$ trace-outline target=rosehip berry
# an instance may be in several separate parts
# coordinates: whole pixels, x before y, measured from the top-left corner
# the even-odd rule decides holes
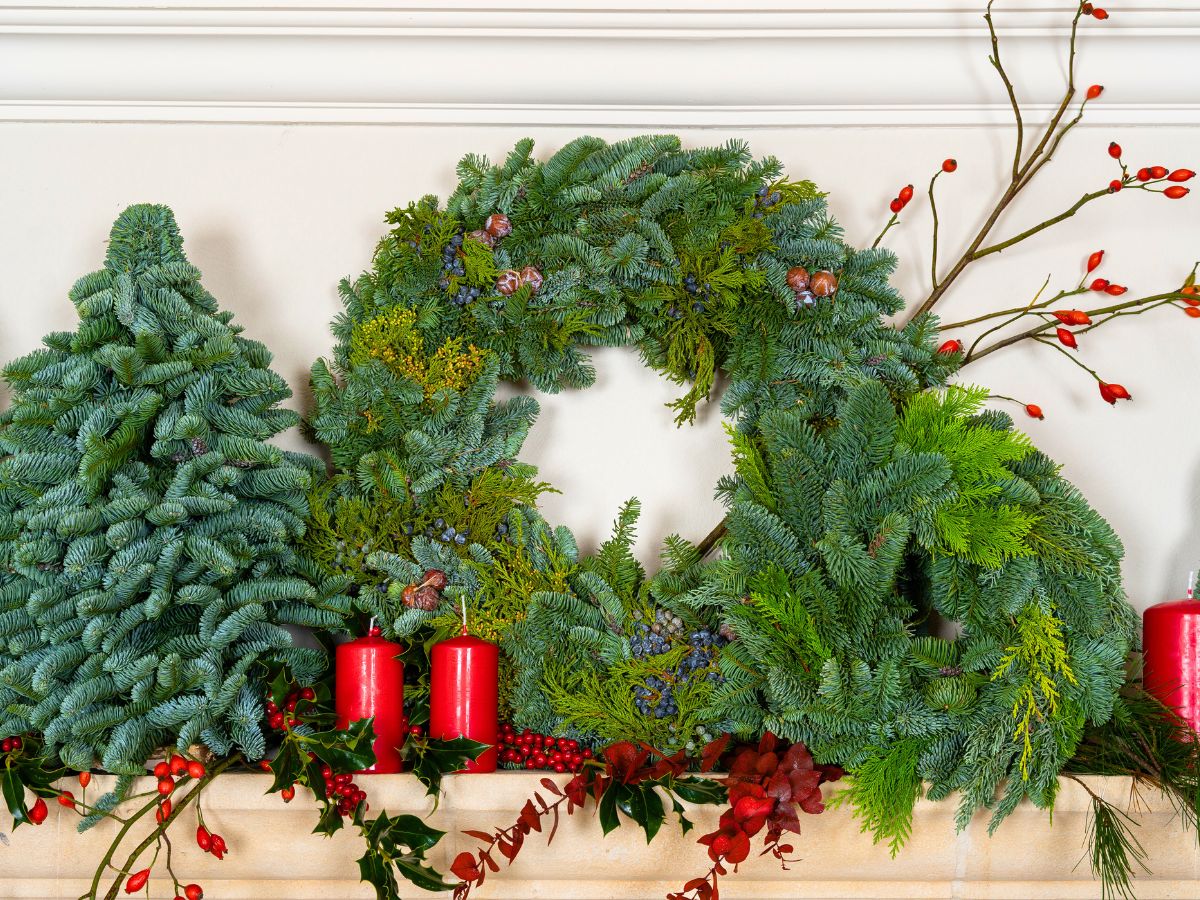
[[[1025,405],[1025,410],[1028,416],[1041,420],[1044,420],[1044,414],[1040,406],[1031,403]]]
[[[1088,100],[1093,100],[1102,95],[1104,89],[1102,85],[1094,84],[1087,89],[1086,96]]]
[[[193,760],[187,763],[186,769],[189,777],[198,780],[206,776],[206,768],[201,762]]]
[[[205,827],[201,825],[197,827],[196,838],[196,842],[200,849],[205,852],[209,852],[212,846],[212,837]]]
[[[1161,179],[1167,177],[1168,171],[1166,167],[1162,166],[1154,166],[1150,168],[1151,177],[1155,179]]]
[[[81,787],[86,788],[90,783],[92,776],[91,771],[84,771],[77,774],[77,778]]]
[[[1114,296],[1119,296],[1127,292],[1128,288],[1119,284],[1111,283],[1104,290],[1105,293]]]
[[[1193,306],[1200,306],[1200,288],[1194,285],[1186,285],[1180,289],[1179,293],[1184,295],[1184,302]]]
[[[1108,384],[1101,381],[1098,385],[1099,392],[1103,400],[1115,406],[1117,398]]]
[[[1093,4],[1085,2],[1082,6],[1081,10],[1084,15],[1091,15],[1093,11]]]
[[[1122,148],[1117,142],[1110,142],[1108,149],[1108,154],[1115,159],[1120,159],[1122,155]]]
[[[1097,278],[1090,285],[1090,290],[1099,292],[1106,290],[1110,283],[1107,279]]]
[[[182,755],[176,754],[171,757],[169,765],[170,767],[170,774],[177,777],[187,771],[188,762]]]
[[[204,893],[202,887],[197,884],[194,883],[186,885],[184,893],[186,900],[202,900]]]
[[[258,765],[261,771],[266,772],[271,772],[271,764],[270,760],[264,759],[258,760]]]
[[[153,770],[153,774],[160,779],[166,777],[171,774],[168,762],[163,761],[156,765]]]
[[[1193,306],[1187,306],[1183,308],[1184,313],[1190,317],[1195,318],[1200,318],[1200,308]]]
[[[914,188],[912,184],[908,184],[902,188],[898,195],[898,199],[905,205],[912,199],[914,192]]]
[[[1176,184],[1169,187],[1164,191],[1165,196],[1171,199],[1180,199],[1184,197],[1190,192],[1188,188]]]
[[[295,796],[295,790],[294,786],[288,786],[280,791],[281,797],[285,803],[290,803]]]
[[[173,808],[171,800],[168,798],[161,801],[155,815],[157,822],[161,824],[170,816]]]
[[[1113,179],[1109,184],[1109,189],[1110,193],[1114,193],[1120,191],[1124,186],[1122,182],[1118,179]]]
[[[938,348],[937,353],[940,354],[950,354],[962,352],[962,345],[960,341],[952,339],[946,341]]]
[[[1139,181],[1145,182],[1151,179],[1150,168],[1142,168],[1137,171],[1136,176]]]
[[[1087,272],[1090,273],[1096,269],[1100,264],[1104,255],[1104,250],[1099,250],[1092,253],[1087,260]]]
[[[1088,325],[1092,324],[1092,321],[1087,313],[1081,310],[1071,310],[1071,324],[1076,325]]]
[[[1074,334],[1065,328],[1059,327],[1056,330],[1057,337],[1060,342],[1068,348],[1077,349],[1078,347]]]
[[[1195,172],[1188,169],[1178,169],[1171,172],[1167,177],[1170,182],[1181,182],[1189,180],[1195,176]]]
[[[952,158],[948,158],[942,162],[942,170],[947,173],[953,173],[957,168],[957,161]]]
[[[68,808],[74,808],[75,800],[73,793],[68,790],[64,790],[59,795],[57,799],[59,804]]]
[[[158,792],[162,795],[166,796],[173,792],[175,785],[174,779],[169,776],[159,780],[157,787]]]
[[[227,849],[227,847],[223,837],[218,834],[212,834],[211,839],[211,853],[219,859],[223,859],[223,856]]]
[[[905,204],[898,198],[891,200],[889,205],[889,209],[893,214],[897,214],[901,212]]]
[[[1093,8],[1092,15],[1095,19],[1103,21],[1107,19],[1109,16],[1108,12],[1102,8]]]
[[[150,876],[150,869],[146,868],[130,876],[126,883],[125,890],[126,894],[133,894],[138,892],[144,887]]]
[[[40,825],[45,821],[48,815],[48,808],[44,798],[38,797],[33,806],[29,808],[27,813],[30,821],[35,825]]]
[[[1131,399],[1131,396],[1124,386],[1114,383],[1108,385],[1109,389],[1116,398],[1121,399]]]

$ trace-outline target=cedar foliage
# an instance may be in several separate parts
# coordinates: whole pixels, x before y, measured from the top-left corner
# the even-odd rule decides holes
[[[285,624],[332,628],[346,609],[339,587],[296,551],[309,512],[306,495],[325,475],[319,460],[273,447],[266,441],[297,422],[297,415],[278,406],[291,392],[270,366],[271,356],[261,343],[246,338],[200,283],[200,273],[187,261],[173,215],[167,207],[144,205],[127,208],[113,225],[104,268],[80,279],[69,293],[81,319],[76,331],[49,334],[41,348],[3,368],[13,399],[0,425],[0,736],[37,730],[66,766],[85,771],[95,764],[120,775],[144,774],[144,762],[159,747],[203,743],[222,756],[237,750],[254,760],[266,750],[261,724],[266,663],[286,664],[303,683],[317,679],[325,669],[324,654],[295,646]]]

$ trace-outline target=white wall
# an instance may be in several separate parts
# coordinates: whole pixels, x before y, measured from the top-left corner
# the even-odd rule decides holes
[[[961,170],[940,182],[944,254],[979,223],[1008,160],[1010,132],[985,64],[986,43],[976,16],[932,0],[880,12],[853,5],[829,13],[813,2],[760,3],[749,13],[726,3],[659,3],[656,13],[612,2],[583,5],[528,3],[481,12],[359,0],[350,11],[298,0],[247,5],[220,0],[162,11],[137,2],[0,5],[0,360],[24,353],[46,332],[74,322],[66,291],[77,276],[100,266],[109,223],[128,202],[170,203],[208,287],[253,336],[268,342],[303,411],[307,368],[331,346],[327,323],[337,309],[336,282],[366,267],[386,210],[428,192],[449,193],[457,159],[467,151],[500,155],[527,133],[546,154],[585,130],[611,138],[646,131],[676,131],[691,145],[740,137],[831,192],[831,205],[853,242],[869,243],[886,217],[885,204],[906,181],[921,185],[945,156],[957,157]],[[1168,308],[1087,335],[1082,357],[1108,380],[1125,383],[1136,399],[1111,410],[1084,374],[1049,349],[1021,348],[996,354],[965,371],[963,377],[1043,405],[1046,422],[1018,419],[1114,524],[1127,544],[1127,588],[1139,608],[1178,593],[1188,568],[1200,562],[1200,446],[1194,366],[1200,323]],[[677,432],[664,405],[675,391],[639,366],[633,350],[596,353],[599,382],[591,391],[548,397],[525,454],[563,492],[544,503],[549,518],[571,525],[585,547],[602,540],[619,502],[636,493],[645,508],[639,553],[652,565],[659,540],[672,530],[697,540],[721,517],[710,488],[728,461],[717,415]],[[1200,167],[1200,108],[1193,65],[1200,42],[1200,12],[1161,7],[1114,11],[1108,26],[1088,25],[1079,82],[1105,82],[1106,96],[996,233],[1007,237],[1114,177],[1105,146],[1119,139],[1133,163]],[[982,262],[942,303],[948,318],[1025,302],[1051,272],[1053,286],[1075,282],[1088,251],[1106,248],[1105,275],[1148,293],[1176,286],[1200,254],[1200,195],[1178,202],[1128,192],[1092,205],[1037,243]],[[1044,109],[1060,84],[1055,3],[999,4],[1016,32],[1010,56],[1022,90]],[[918,200],[888,242],[903,256],[899,285],[914,299],[927,290],[928,212]]]

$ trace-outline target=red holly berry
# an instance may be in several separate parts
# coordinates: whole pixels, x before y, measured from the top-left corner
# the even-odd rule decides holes
[[[1073,349],[1077,349],[1078,347],[1076,339],[1073,333],[1062,327],[1057,327],[1056,332],[1059,341],[1064,345]]]
[[[187,885],[184,890],[184,895],[187,900],[202,900],[204,893],[202,887],[197,884],[193,883]]]
[[[944,172],[951,173],[957,169],[957,161],[953,158],[946,158],[942,164],[942,169]]]
[[[1115,159],[1120,159],[1122,155],[1122,148],[1117,142],[1110,142],[1108,149],[1108,154]]]
[[[1140,168],[1136,174],[1136,178],[1140,181],[1145,182],[1151,179],[1150,168]]]
[[[74,808],[75,800],[73,793],[68,790],[63,790],[59,795],[57,799],[59,804],[68,808]]]
[[[901,202],[901,203],[906,205],[912,198],[914,193],[914,188],[912,184],[905,185],[899,193],[898,198]]]
[[[1177,184],[1166,188],[1164,192],[1165,196],[1171,199],[1180,199],[1184,197],[1190,192],[1189,189]]]
[[[900,213],[904,207],[904,203],[899,198],[895,198],[890,202],[889,207],[890,211],[894,214]]]
[[[170,774],[173,776],[178,777],[187,771],[188,761],[182,755],[176,754],[171,757],[169,762]]]
[[[171,774],[169,765],[165,760],[155,765],[152,773],[158,778],[164,778]]]
[[[1031,403],[1025,405],[1025,411],[1029,416],[1040,420],[1044,420],[1044,415],[1040,406]]]
[[[206,772],[206,768],[201,762],[193,760],[187,763],[186,769],[189,777],[199,780],[205,776]]]
[[[40,825],[46,820],[49,811],[44,798],[38,797],[33,806],[29,808],[27,812],[29,820],[35,825]]]
[[[81,787],[86,788],[89,784],[92,776],[90,771],[84,771],[77,774],[77,778]]]
[[[409,729],[409,734],[415,737],[420,737],[424,735],[424,730],[422,726],[413,724]]]
[[[1128,288],[1124,286],[1114,283],[1110,283],[1104,288],[1104,292],[1113,296],[1119,296],[1127,292]]]
[[[131,894],[136,893],[144,887],[150,875],[150,869],[146,868],[130,876],[126,883],[125,890],[126,894]]]
[[[155,814],[157,822],[161,824],[171,815],[172,809],[172,803],[170,799],[166,798],[160,802]]]
[[[160,779],[157,785],[157,789],[160,794],[165,796],[170,794],[173,792],[175,785],[174,779],[169,776]]]
[[[1196,173],[1194,171],[1187,169],[1178,169],[1171,172],[1167,177],[1168,180],[1172,182],[1181,182],[1189,180],[1194,177]]]
[[[1092,253],[1087,260],[1087,272],[1089,273],[1095,270],[1100,264],[1104,255],[1104,250],[1099,250]]]
[[[212,846],[212,838],[210,834],[204,826],[200,825],[197,829],[196,836],[196,841],[201,850],[205,852],[209,852]]]
[[[1167,177],[1168,171],[1166,167],[1162,166],[1154,166],[1150,168],[1151,177],[1155,179],[1161,179]]]
[[[1109,16],[1108,12],[1102,8],[1093,8],[1092,16],[1098,20],[1106,20]]]
[[[942,354],[946,354],[961,353],[963,348],[961,342],[957,340],[952,339],[946,341],[938,348],[937,353]]]
[[[1090,290],[1100,292],[1098,291],[1103,291],[1108,287],[1110,283],[1107,279],[1097,278],[1090,285]]]
[[[311,687],[305,687],[300,691],[300,696],[304,701],[311,702],[315,701],[316,697],[316,691]]]
[[[281,797],[285,803],[290,803],[295,796],[295,786],[288,786],[280,791]]]
[[[1120,191],[1124,186],[1121,180],[1117,179],[1113,179],[1109,184],[1109,189],[1110,193],[1114,193]]]
[[[1088,100],[1093,100],[1099,97],[1102,93],[1104,89],[1102,85],[1094,84],[1087,89],[1086,96]]]

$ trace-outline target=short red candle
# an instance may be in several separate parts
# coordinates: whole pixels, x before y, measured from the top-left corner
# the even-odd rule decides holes
[[[369,635],[340,645],[336,649],[336,665],[335,680],[337,727],[344,728],[354,721],[372,717],[375,736],[374,749],[376,764],[362,772],[371,774],[398,773],[403,769],[399,749],[405,740],[407,722],[404,713],[404,664],[397,658],[403,647],[380,636],[376,628]]]
[[[432,648],[431,657],[429,733],[431,737],[443,739],[464,737],[492,746],[477,759],[468,763],[464,772],[493,772],[497,765],[498,701],[498,646],[468,634],[465,629],[460,636],[439,642]]]
[[[1145,689],[1174,711],[1195,730],[1200,730],[1200,600],[1190,598],[1155,605],[1146,610],[1143,617],[1144,683]]]

